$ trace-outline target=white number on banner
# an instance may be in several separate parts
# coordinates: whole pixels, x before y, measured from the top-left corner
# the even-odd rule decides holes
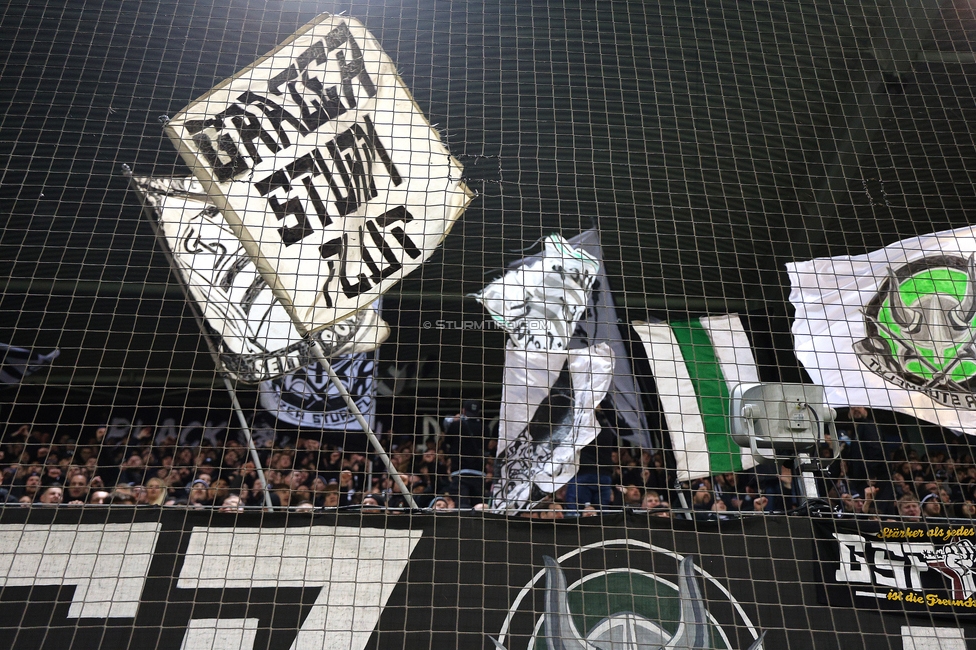
[[[72,585],[76,587],[67,618],[135,618],[160,528],[159,523],[135,523],[131,524],[93,524],[61,525],[7,524],[0,526],[0,586]]]
[[[317,526],[308,528],[269,529],[265,528],[193,528],[177,585],[179,589],[322,587],[295,640],[291,650],[364,649],[422,533],[418,531]],[[188,630],[187,634],[199,637],[199,631]]]

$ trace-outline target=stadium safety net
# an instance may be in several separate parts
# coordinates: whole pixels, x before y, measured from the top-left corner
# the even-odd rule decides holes
[[[439,0],[7,0],[0,12],[0,649],[241,650],[483,647],[490,650],[875,648],[956,650],[976,646],[976,229],[976,3],[971,0],[649,1]]]

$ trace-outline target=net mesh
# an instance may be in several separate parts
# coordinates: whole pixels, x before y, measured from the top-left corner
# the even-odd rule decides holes
[[[0,647],[288,648],[447,647],[823,647],[963,648],[973,644],[976,391],[976,233],[971,229],[976,203],[976,9],[970,0],[845,2],[422,2],[11,0],[0,9],[0,390]],[[359,300],[339,318],[294,324],[305,296],[289,306],[288,277],[323,301]],[[276,266],[310,250],[315,268]],[[208,92],[232,77],[240,94]]]

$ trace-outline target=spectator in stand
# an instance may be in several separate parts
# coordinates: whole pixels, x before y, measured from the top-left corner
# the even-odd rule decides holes
[[[613,452],[618,443],[618,435],[601,407],[596,408],[597,422],[600,429],[596,439],[581,450],[578,473],[567,483],[566,502],[568,510],[580,510],[587,504],[600,508],[609,507],[613,501]]]
[[[871,515],[871,519],[880,519],[879,495],[882,489],[873,485],[868,485],[864,490],[864,498],[861,508],[861,512],[866,515]]]
[[[329,449],[326,454],[322,456],[321,465],[321,474],[327,481],[333,479],[338,480],[339,474],[342,468],[342,451],[337,449]]]
[[[851,451],[850,461],[853,478],[864,480],[873,475],[878,475],[887,472],[887,468],[881,435],[871,413],[867,408],[860,406],[851,406],[848,411],[851,423],[847,428]]]
[[[633,451],[626,443],[621,441],[618,447],[618,462],[620,466],[620,482],[624,485],[632,485],[643,486],[644,482],[642,469],[634,455]]]
[[[862,495],[858,492],[853,493],[846,491],[839,495],[842,509],[842,514],[851,515],[859,515],[864,513],[864,500]]]
[[[455,503],[451,497],[446,495],[436,497],[432,502],[430,507],[434,510],[453,510],[456,508]]]
[[[340,495],[337,483],[329,483],[326,487],[323,497],[322,502],[319,506],[325,508],[338,508],[340,504]]]
[[[953,508],[953,499],[948,489],[944,486],[940,486],[938,493],[944,514],[945,512],[947,517]],[[961,493],[960,495],[960,501],[961,499]]]
[[[667,501],[662,500],[659,493],[655,490],[646,490],[643,496],[641,506],[642,509],[649,512],[652,516],[661,517],[670,517],[670,507]]]
[[[644,450],[641,455],[642,471],[641,475],[646,489],[656,490],[661,494],[666,494],[670,487],[663,454],[659,452],[652,453],[648,450]]]
[[[208,490],[208,500],[211,504],[216,505],[222,504],[223,502],[231,493],[227,480],[222,478],[217,478],[212,480]]]
[[[947,516],[942,503],[937,493],[930,492],[922,497],[920,504],[922,516],[926,518],[945,518]]]
[[[203,478],[199,478],[192,481],[188,489],[187,501],[187,505],[191,507],[203,507],[212,505],[212,501],[209,500],[209,482]]]
[[[159,506],[164,505],[169,493],[165,481],[157,477],[153,477],[148,480],[145,487],[146,495],[146,501],[148,505]]]
[[[266,505],[265,500],[265,490],[263,482],[256,477],[251,484],[251,487],[247,489],[247,496],[244,498],[245,506],[250,507],[262,507]]]
[[[537,511],[539,519],[552,520],[556,520],[563,519],[565,516],[564,510],[562,504],[554,501],[545,505],[539,510]]]
[[[310,482],[309,487],[312,503],[317,507],[321,507],[324,496],[328,483],[322,475],[316,475]]]
[[[622,497],[623,506],[629,508],[640,508],[642,503],[643,493],[639,485],[631,483],[619,489]]]
[[[967,499],[962,502],[956,504],[956,516],[960,518],[967,518],[971,519],[976,517],[976,502],[969,499]]]
[[[482,409],[479,402],[470,400],[463,403],[461,411],[457,414],[444,420],[445,429],[442,443],[445,453],[451,460],[452,471],[467,469],[483,472],[487,432],[486,425],[481,416]]]
[[[708,479],[702,479],[697,481],[693,484],[692,501],[692,506],[695,518],[702,520],[715,520],[721,518],[725,518],[726,507],[724,502],[715,499],[711,483]]]
[[[917,521],[921,520],[921,508],[918,499],[911,493],[900,498],[898,502],[898,514],[906,521]]]
[[[219,511],[225,513],[237,513],[245,511],[243,505],[239,496],[231,494],[224,498],[220,506]]]
[[[2,474],[0,474],[0,503],[4,503],[12,500],[11,492],[14,486],[14,483],[17,471],[17,466],[10,466],[2,468]]]
[[[45,505],[61,505],[63,498],[63,491],[60,485],[55,484],[44,488],[39,497],[38,502]]]
[[[355,476],[351,470],[345,469],[340,472],[339,481],[340,507],[353,505],[354,500],[354,496],[358,490],[358,486],[356,485]]]
[[[800,489],[799,482],[793,472],[793,464],[792,460],[787,460],[779,467],[779,471],[771,478],[767,479],[763,494],[769,499],[766,508],[766,512],[787,512],[797,509],[801,504]]]
[[[442,441],[442,446],[448,462],[448,472],[451,478],[449,491],[458,497],[459,507],[468,508],[484,500],[484,479],[486,444],[488,437],[487,425],[481,417],[482,411],[480,402],[470,400],[463,403],[461,412],[444,420],[445,429]]]
[[[136,500],[132,493],[124,491],[117,490],[112,493],[107,502],[112,505],[128,505],[132,506],[137,505]]]
[[[126,460],[118,476],[118,483],[122,484],[137,485],[141,485],[145,482],[146,470],[142,456],[138,453],[132,453]]]
[[[283,480],[276,480],[273,484],[273,488],[270,493],[271,501],[272,505],[275,509],[280,508],[289,508],[292,504],[292,492],[289,485]],[[269,482],[273,479],[269,475]],[[297,504],[297,500],[294,502]]]
[[[35,472],[27,476],[23,484],[12,493],[19,501],[25,497],[29,499],[29,503],[37,500],[42,484],[41,474]]]
[[[737,511],[742,509],[743,502],[738,492],[736,475],[732,472],[714,475],[713,489],[716,499],[722,501],[725,505],[727,511]]]
[[[364,496],[361,502],[361,511],[365,513],[377,513],[385,510],[386,503],[382,494],[375,494],[371,493]]]
[[[56,465],[48,465],[45,469],[44,474],[42,477],[42,486],[58,485],[62,485],[62,470],[60,466]]]
[[[69,504],[83,504],[87,502],[89,497],[89,484],[84,474],[79,473],[72,476],[68,481],[64,496],[64,500]]]

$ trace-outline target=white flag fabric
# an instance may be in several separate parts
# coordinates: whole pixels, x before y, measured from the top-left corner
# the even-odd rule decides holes
[[[599,428],[594,409],[606,395],[613,377],[613,357],[609,344],[603,343],[580,350],[552,350],[540,352],[519,349],[510,343],[507,349],[499,427],[498,462],[492,493],[492,512],[509,514],[525,510],[566,484],[577,473],[580,450],[598,437]]]
[[[967,227],[903,240],[864,255],[821,258],[787,265],[791,283],[790,299],[796,311],[792,328],[797,356],[815,383],[824,385],[827,404],[835,407],[860,406],[897,411],[964,433],[976,434],[976,256],[976,228]]]
[[[264,381],[309,364],[314,359],[307,342],[300,336],[291,319],[255,267],[240,242],[194,178],[132,177],[131,182],[142,198],[152,223],[167,251],[171,264],[203,320],[203,330],[217,359],[218,365],[233,378],[248,382]],[[374,350],[389,336],[390,330],[375,308],[369,308],[314,334],[327,357]]]
[[[482,304],[497,324],[507,332],[516,349],[535,351],[568,349],[577,323],[584,314],[590,298],[590,291],[600,270],[600,262],[582,249],[571,246],[563,236],[554,233],[545,239],[543,254],[526,262],[485,287],[475,298]]]
[[[297,427],[321,430],[346,431],[362,431],[362,427],[351,412],[338,390],[331,382],[327,373],[317,362],[278,378],[260,383],[259,405],[281,422]],[[370,352],[334,358],[330,364],[369,425],[373,430],[375,415],[375,386],[374,377],[375,355]]]
[[[189,105],[167,124],[166,131],[190,169],[227,220],[283,306],[302,330],[313,331],[338,321],[367,306],[432,255],[473,196],[461,180],[462,166],[450,155],[397,74],[394,63],[359,20],[323,14],[271,52]]]
[[[644,449],[650,449],[652,445],[644,408],[629,358],[628,350],[621,334],[621,327],[629,327],[628,323],[619,323],[603,260],[603,254],[598,230],[593,228],[567,240],[572,247],[583,250],[595,259],[599,268],[591,288],[589,301],[586,310],[578,322],[570,343],[570,349],[584,348],[603,341],[610,345],[613,355],[613,378],[607,396],[617,417],[631,431],[621,436],[635,446]]]
[[[750,342],[738,315],[733,314],[676,322],[636,322],[632,325],[644,344],[668,427],[676,464],[678,481],[684,482],[721,473],[739,471],[756,466],[751,453],[741,448],[732,440],[729,427],[730,391],[736,384],[759,382],[759,373]]]

